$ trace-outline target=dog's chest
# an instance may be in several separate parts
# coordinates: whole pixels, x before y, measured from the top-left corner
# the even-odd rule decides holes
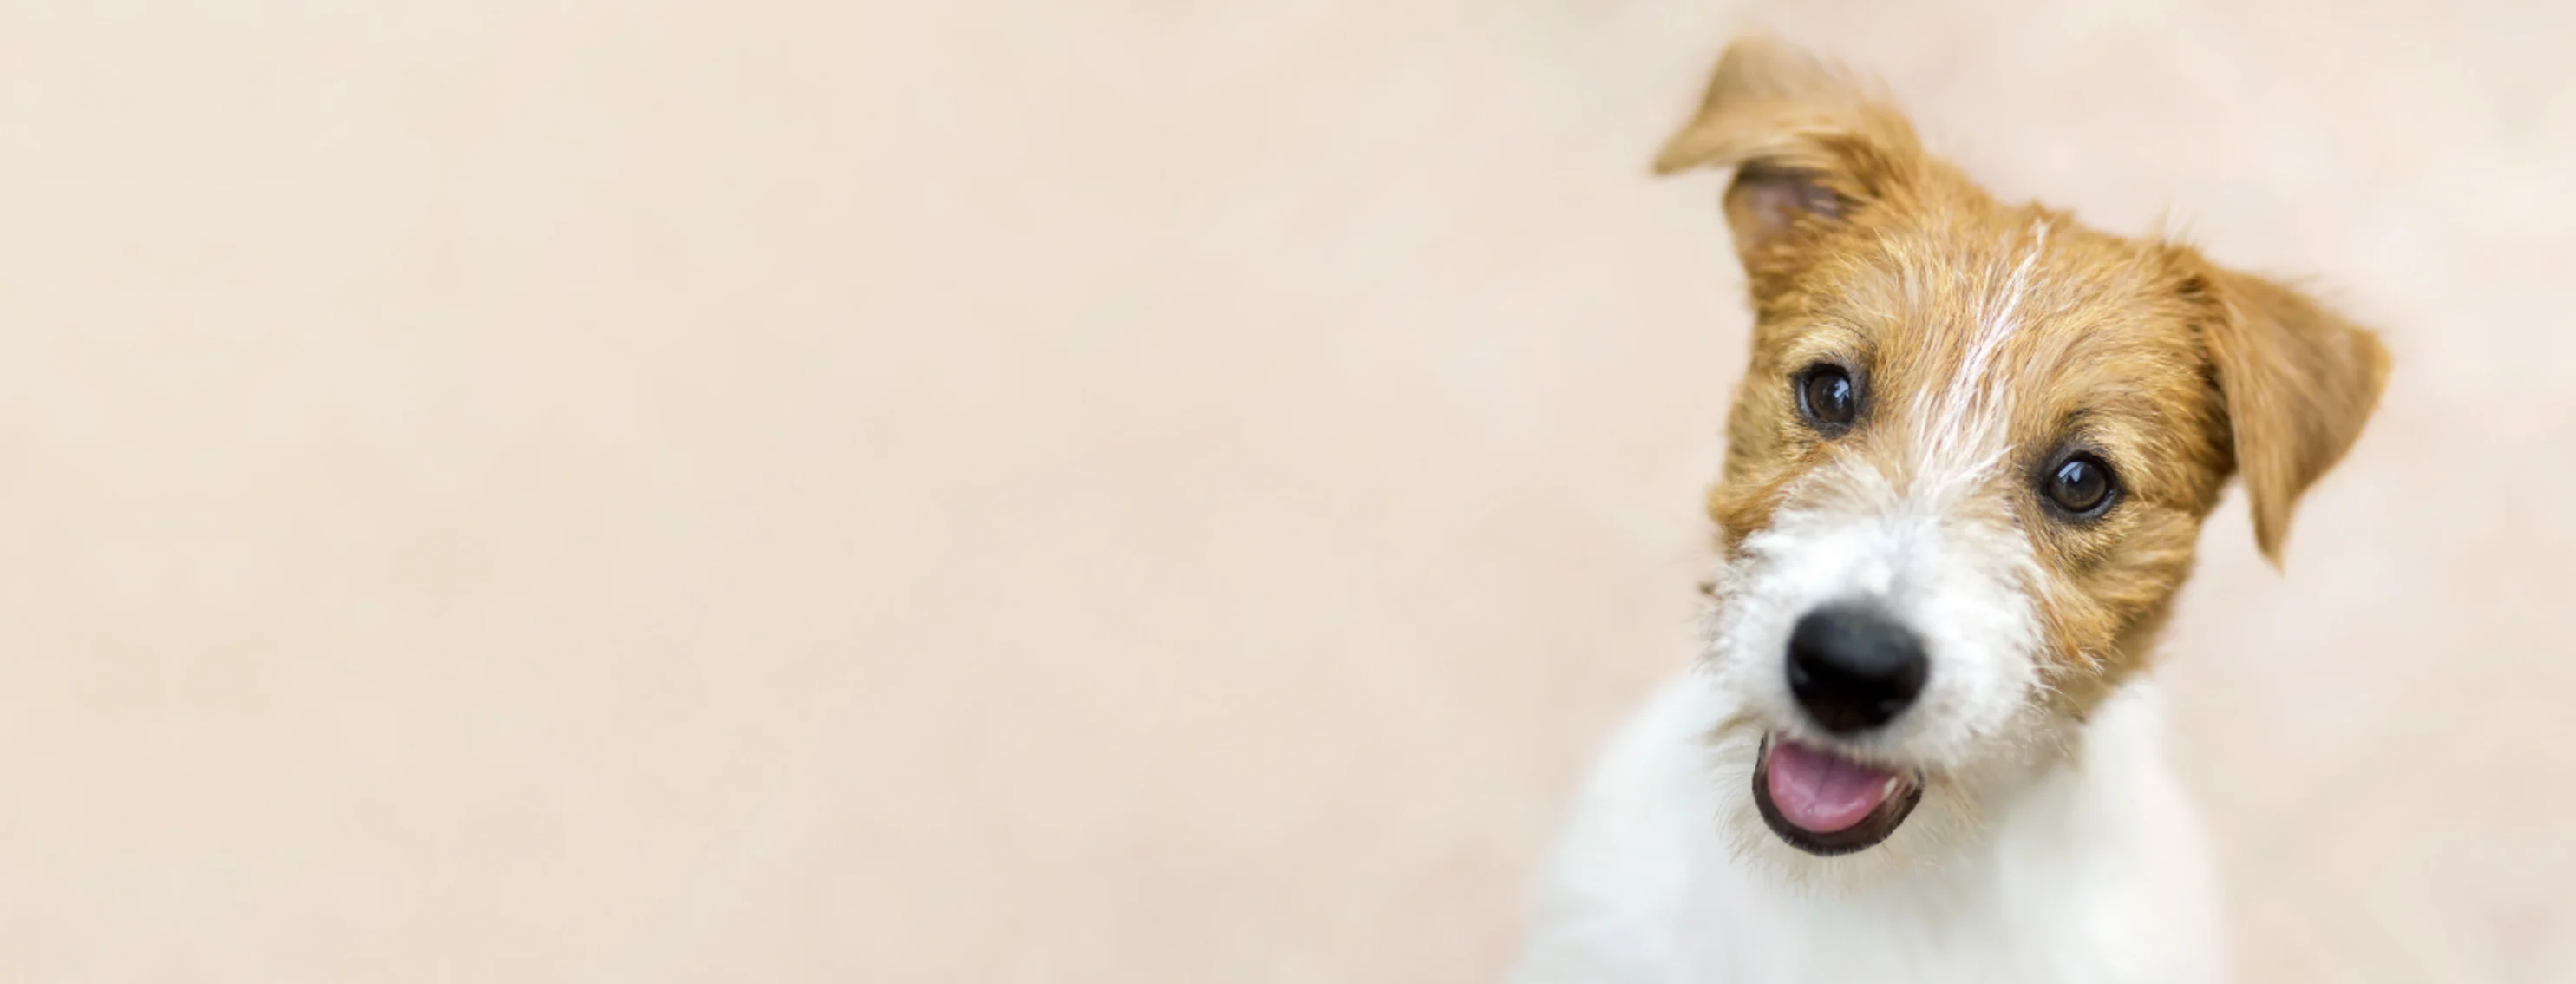
[[[2120,886],[2090,883],[2081,860],[2057,877],[2019,885],[1932,878],[1858,895],[1821,891],[1786,894],[1775,884],[1755,884],[1731,873],[1703,879],[1687,912],[1676,962],[1676,982],[1743,984],[1876,984],[2013,984],[2027,982],[2162,980],[2165,974],[2130,973],[2157,961],[2139,934],[2145,920],[2122,904]]]

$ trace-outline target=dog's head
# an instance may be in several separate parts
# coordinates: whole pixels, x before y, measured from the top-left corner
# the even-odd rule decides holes
[[[2231,474],[2243,478],[2261,550],[2277,561],[2296,500],[2355,440],[2380,393],[2388,358],[2373,336],[2285,286],[2216,266],[2185,245],[2105,234],[2036,204],[2002,204],[1923,148],[1903,117],[1840,71],[1766,42],[1741,42],[1725,54],[1698,115],[1664,148],[1656,169],[1735,168],[1724,202],[1757,311],[1751,359],[1732,408],[1724,476],[1708,497],[1723,554],[1707,627],[1707,663],[1743,707],[1714,737],[1720,761],[1749,792],[1734,819],[1752,851],[1785,842],[1814,855],[1922,856],[1977,829],[1980,807],[2067,752],[2084,718],[2141,664],[2193,559],[2197,532]]]

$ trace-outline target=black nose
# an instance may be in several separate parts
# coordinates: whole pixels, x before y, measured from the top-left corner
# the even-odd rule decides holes
[[[1930,666],[1920,641],[1908,629],[1871,607],[1844,604],[1819,608],[1802,617],[1794,628],[1788,647],[1787,673],[1792,693],[1819,726],[1836,733],[1851,733],[1883,725],[1901,714],[1922,691]]]

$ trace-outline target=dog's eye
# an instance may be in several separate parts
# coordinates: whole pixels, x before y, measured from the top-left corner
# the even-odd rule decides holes
[[[1851,426],[1859,411],[1859,391],[1849,372],[1840,366],[1826,364],[1813,367],[1800,374],[1794,382],[1800,413],[1814,426],[1829,435],[1837,434]]]
[[[2096,455],[2080,452],[2061,459],[2050,471],[2042,482],[2042,495],[2055,507],[2077,518],[2090,518],[2105,511],[2116,489],[2116,479],[2109,466]]]

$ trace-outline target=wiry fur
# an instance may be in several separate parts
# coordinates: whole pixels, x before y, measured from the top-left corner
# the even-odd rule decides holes
[[[1734,166],[1725,202],[1757,315],[1750,363],[1730,414],[1724,476],[1708,495],[1720,553],[1703,632],[1702,674],[1675,685],[1612,746],[1578,806],[1525,953],[1522,981],[2182,981],[2217,975],[2215,903],[2188,813],[2162,763],[2146,668],[2173,594],[2192,567],[2196,535],[2230,475],[2243,475],[2262,548],[2277,560],[2294,502],[2355,441],[2384,381],[2388,359],[2374,338],[2287,287],[2219,267],[2179,243],[2111,236],[2038,204],[2003,204],[1921,147],[1910,123],[1842,71],[1763,41],[1730,48],[1697,115],[1662,151],[1658,171]],[[1859,737],[1821,734],[1800,712],[1781,671],[1788,634],[1804,612],[1850,601],[1888,612],[1922,640],[1933,666],[1923,693],[1900,719]],[[1922,778],[1921,804],[1885,842],[1829,859],[1797,851],[1766,830],[1749,793],[1756,754],[1766,737],[1794,739]],[[2072,448],[2100,456],[2118,477],[2119,497],[2095,519],[2053,513],[2036,495],[2041,477]],[[1845,433],[1825,434],[1798,412],[1793,380],[1819,363],[1847,369],[1863,394],[1860,417]]]

